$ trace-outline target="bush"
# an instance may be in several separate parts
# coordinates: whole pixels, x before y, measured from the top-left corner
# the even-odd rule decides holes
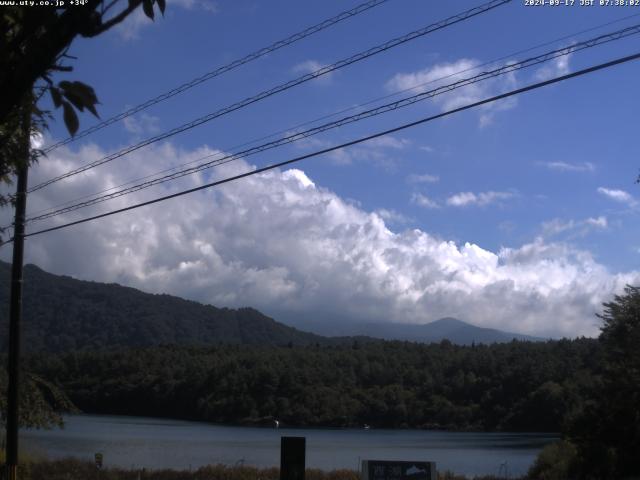
[[[573,472],[577,456],[577,449],[572,443],[565,441],[559,441],[546,446],[540,453],[528,473],[528,478],[532,480],[565,480],[573,478]]]

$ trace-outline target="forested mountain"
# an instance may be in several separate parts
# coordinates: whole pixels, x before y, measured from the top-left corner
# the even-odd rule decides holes
[[[168,344],[190,345],[235,344],[268,345],[304,345],[345,341],[351,343],[353,339],[329,339],[284,325],[251,308],[231,309],[214,307],[168,295],[150,294],[119,285],[77,280],[70,277],[50,274],[33,265],[26,265],[24,272],[25,279],[23,301],[23,344],[26,351],[45,351],[54,352],[124,346],[138,347]],[[4,319],[8,316],[10,274],[10,265],[0,261],[0,303]],[[6,349],[7,322],[0,322],[0,344],[2,350]]]
[[[334,336],[363,335],[390,340],[402,340],[425,343],[438,342],[445,339],[459,345],[470,345],[474,343],[482,343],[487,344],[509,342],[514,339],[525,341],[544,341],[542,338],[488,328],[479,327],[449,316],[426,324],[386,323],[361,323],[329,321],[317,322],[311,322],[307,324],[299,324],[302,329],[322,335]]]
[[[222,423],[271,424],[276,417],[283,425],[306,426],[360,426],[498,430],[559,431],[565,420],[584,407],[585,394],[598,380],[601,358],[598,341],[592,338],[543,342],[514,342],[494,345],[456,346],[447,341],[429,345],[404,342],[381,342],[335,346],[294,347],[222,346],[205,348],[168,346],[105,352],[85,352],[34,356],[25,362],[28,369],[61,386],[78,408],[91,413],[142,415],[203,420]]]
[[[447,339],[457,344],[508,342],[512,340],[541,340],[537,338],[474,326],[453,318],[442,319],[425,325],[338,322],[327,319],[321,323],[308,325],[318,333],[309,333],[276,321],[251,308],[232,309],[210,306],[168,295],[151,294],[120,285],[78,280],[70,277],[50,274],[33,265],[26,265],[24,291],[24,346],[27,351],[47,351],[54,352],[111,347],[139,347],[170,344],[183,345],[245,344],[258,345],[280,345],[351,344],[355,338],[361,342],[373,341],[372,337],[428,343]],[[10,272],[10,265],[0,261],[0,314],[8,315]],[[7,322],[0,322],[0,352],[6,349]]]

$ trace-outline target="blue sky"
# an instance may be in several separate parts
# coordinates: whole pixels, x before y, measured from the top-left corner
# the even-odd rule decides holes
[[[282,320],[324,319],[424,322],[451,315],[482,325],[541,335],[568,336],[598,333],[594,312],[625,284],[640,280],[638,153],[639,62],[633,62],[477,109],[464,112],[336,153],[304,161],[288,172],[282,171],[111,219],[32,238],[26,258],[52,271],[100,281],[116,281],[146,290],[171,293],[222,306],[253,305]],[[640,9],[631,7],[529,6],[515,1],[492,11],[411,42],[275,96],[32,195],[29,210],[43,209],[219,150],[229,152],[235,146],[398,91],[502,57],[516,61],[640,22]],[[74,74],[67,76],[93,85],[98,95],[103,119],[357,4],[351,1],[245,1],[169,0],[165,17],[151,22],[139,14],[98,39],[77,41],[72,48]],[[32,184],[346,57],[479,4],[471,1],[391,0],[381,6],[224,75],[55,152],[32,172]],[[340,143],[524,85],[638,51],[640,37],[633,36],[400,110],[216,169],[65,217],[69,220],[166,193]],[[49,143],[67,136],[58,113],[44,141]],[[513,53],[567,36],[571,37],[517,56]],[[638,15],[586,33],[578,32],[632,15]],[[81,117],[81,129],[96,122],[89,116]]]

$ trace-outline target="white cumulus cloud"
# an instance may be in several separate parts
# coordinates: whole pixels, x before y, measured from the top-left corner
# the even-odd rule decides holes
[[[398,73],[389,80],[386,85],[387,89],[391,91],[406,90],[410,89],[414,93],[429,91],[440,86],[447,85],[466,78],[472,77],[479,72],[475,69],[482,63],[478,60],[462,58],[456,61],[440,63],[414,72]],[[514,88],[517,84],[515,74],[512,72],[507,74],[476,83],[460,88],[448,93],[435,96],[432,101],[444,111],[454,109],[495,95]],[[494,115],[498,111],[511,109],[517,105],[517,100],[513,97],[485,105],[480,108],[480,126],[485,126],[491,123]]]
[[[546,237],[555,236],[564,233],[570,233],[579,236],[583,236],[594,230],[600,230],[600,231],[608,229],[609,225],[607,217],[603,216],[599,216],[597,217],[590,217],[580,221],[571,219],[564,221],[558,218],[542,223],[542,234]]]
[[[313,182],[300,168],[265,173],[172,200],[28,239],[25,259],[53,272],[101,282],[118,282],[152,292],[164,292],[220,306],[253,306],[278,319],[297,320],[343,319],[347,321],[379,321],[425,323],[448,315],[489,327],[546,336],[596,335],[598,322],[594,315],[613,294],[621,292],[625,284],[640,284],[640,272],[612,273],[587,252],[563,243],[548,243],[541,238],[520,246],[492,251],[470,242],[459,244],[418,228],[395,232],[386,223],[394,214],[368,211]],[[121,183],[215,151],[208,147],[186,152],[167,144],[139,151],[111,166],[98,168],[33,193],[28,200],[30,212]],[[29,225],[29,231],[144,200],[252,169],[251,165],[239,160],[214,170],[116,200],[40,225]],[[63,147],[51,153],[32,171],[32,185],[105,154],[97,146],[87,146],[75,152]],[[0,211],[0,220],[8,223],[10,211]],[[0,251],[2,259],[9,259],[11,249],[5,248]]]
[[[595,172],[595,165],[590,162],[574,163],[559,161],[555,161],[553,162],[539,162],[539,165],[543,166],[551,170],[569,172]]]
[[[544,65],[537,70],[534,76],[537,81],[544,81],[556,77],[568,74],[570,71],[569,63],[571,55],[570,54],[557,57],[550,62]]]
[[[408,140],[387,135],[382,137],[376,138],[355,146],[348,148],[342,148],[329,152],[326,156],[336,165],[351,165],[358,162],[365,162],[370,163],[382,168],[390,170],[395,169],[399,159],[394,153],[406,148],[411,142]],[[335,146],[335,143],[329,140],[312,136],[301,139],[293,144],[297,148],[305,151],[326,149]],[[292,131],[286,134],[291,135],[296,133]]]
[[[411,174],[407,176],[407,182],[412,183],[435,183],[439,181],[439,176],[430,174]]]
[[[496,191],[489,191],[487,192],[474,193],[472,192],[460,192],[449,197],[446,201],[447,205],[458,207],[475,206],[485,206],[494,203],[498,203],[503,200],[507,200],[515,196],[514,192]]]
[[[139,115],[134,115],[124,118],[123,125],[126,131],[132,134],[136,137],[140,137],[144,135],[155,134],[160,131],[159,118],[144,112]]]
[[[306,60],[295,65],[292,69],[293,72],[299,74],[305,74],[314,73],[328,66],[321,63],[316,60],[309,59],[311,60]],[[314,82],[318,82],[318,84],[330,84],[335,73],[334,71],[330,71],[319,76]]]
[[[606,229],[608,226],[608,221],[606,217],[604,216],[600,216],[595,218],[594,217],[586,218],[585,223],[591,226],[603,229]]]
[[[435,209],[440,208],[440,205],[435,201],[431,199],[425,195],[421,193],[413,193],[411,199],[411,203],[412,203],[421,207],[431,209]]]
[[[384,221],[390,225],[404,225],[414,220],[411,218],[393,209],[379,209],[374,212],[381,217]]]
[[[597,192],[617,202],[623,203],[628,205],[633,206],[637,205],[637,202],[633,196],[627,192],[623,190],[617,189],[610,189],[602,187],[597,188]]]

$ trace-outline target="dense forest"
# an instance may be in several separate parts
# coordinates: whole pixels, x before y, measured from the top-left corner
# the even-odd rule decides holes
[[[87,351],[54,355],[35,355],[28,358],[27,369],[61,386],[80,410],[93,413],[160,416],[226,423],[267,423],[275,418],[284,424],[299,426],[358,426],[501,430],[560,431],[564,419],[578,409],[585,389],[591,388],[598,375],[600,350],[596,339],[578,339],[535,343],[514,341],[508,344],[457,346],[447,341],[429,345],[401,342],[353,343],[349,346],[279,347],[250,347],[235,345],[204,348],[170,346],[97,352]]]

